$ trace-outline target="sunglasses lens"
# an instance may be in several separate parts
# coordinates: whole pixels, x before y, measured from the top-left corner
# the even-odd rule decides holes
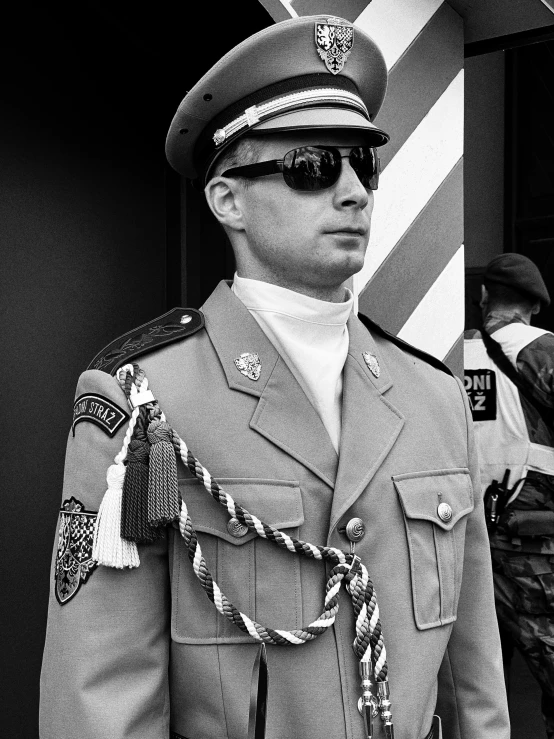
[[[331,187],[338,179],[340,175],[341,163],[340,157],[334,151],[310,146],[296,148],[286,154],[283,161],[283,176],[286,183],[291,189],[306,191],[316,191]]]
[[[379,160],[375,148],[366,146],[360,146],[352,148],[349,159],[351,166],[356,173],[362,184],[366,189],[377,190],[379,179]]]

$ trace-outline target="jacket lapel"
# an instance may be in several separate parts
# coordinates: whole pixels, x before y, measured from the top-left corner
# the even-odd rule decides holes
[[[221,282],[202,308],[206,321],[206,329],[220,360],[230,388],[260,398],[250,424],[251,428],[308,468],[330,486],[334,485],[338,463],[338,457],[320,417],[288,367],[255,320],[239,299],[234,295],[225,282]],[[259,380],[253,380],[240,373],[234,361],[243,353],[256,353],[262,365]]]
[[[352,316],[348,323],[350,345],[343,376],[343,399],[340,456],[330,521],[330,535],[341,518],[367,486],[397,438],[404,423],[404,417],[383,395],[392,385],[392,380],[372,337],[357,317]],[[363,358],[364,351],[372,354],[379,362],[379,378],[370,370]]]

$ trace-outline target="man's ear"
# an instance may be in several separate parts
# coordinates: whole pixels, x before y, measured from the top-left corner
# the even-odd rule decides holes
[[[481,299],[479,305],[482,308],[486,307],[488,303],[489,295],[488,291],[484,284],[482,284],[481,287]]]
[[[204,191],[209,206],[214,215],[222,225],[236,231],[244,231],[243,214],[243,210],[244,200],[242,196],[244,191],[240,183],[233,179],[219,176],[211,179],[207,184]]]
[[[539,313],[541,308],[541,304],[540,301],[537,301],[533,306],[531,312],[532,315],[535,315]]]

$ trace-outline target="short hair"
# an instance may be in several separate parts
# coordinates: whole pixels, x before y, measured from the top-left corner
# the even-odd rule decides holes
[[[488,292],[489,296],[488,300],[489,306],[493,305],[506,306],[519,306],[526,309],[531,310],[538,300],[532,296],[515,289],[509,286],[495,282],[491,282],[484,278],[484,285]]]
[[[258,138],[250,137],[241,137],[227,148],[216,160],[209,178],[220,176],[227,170],[236,167],[249,165],[257,162],[263,148],[263,140]],[[247,178],[240,178],[243,182],[244,187],[247,188],[251,185],[251,180]]]

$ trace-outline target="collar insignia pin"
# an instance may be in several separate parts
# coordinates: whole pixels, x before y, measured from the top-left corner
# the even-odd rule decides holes
[[[255,353],[250,353],[242,353],[239,357],[234,360],[235,365],[241,374],[254,381],[258,380],[260,376],[262,367],[259,356]]]
[[[381,372],[379,363],[377,358],[374,354],[367,352],[363,352],[362,355],[365,362],[369,369],[376,378],[379,378]]]
[[[327,68],[329,72],[335,75],[341,72],[351,51],[354,40],[354,30],[351,24],[339,18],[329,17],[326,23],[315,23],[315,40],[317,52]]]

